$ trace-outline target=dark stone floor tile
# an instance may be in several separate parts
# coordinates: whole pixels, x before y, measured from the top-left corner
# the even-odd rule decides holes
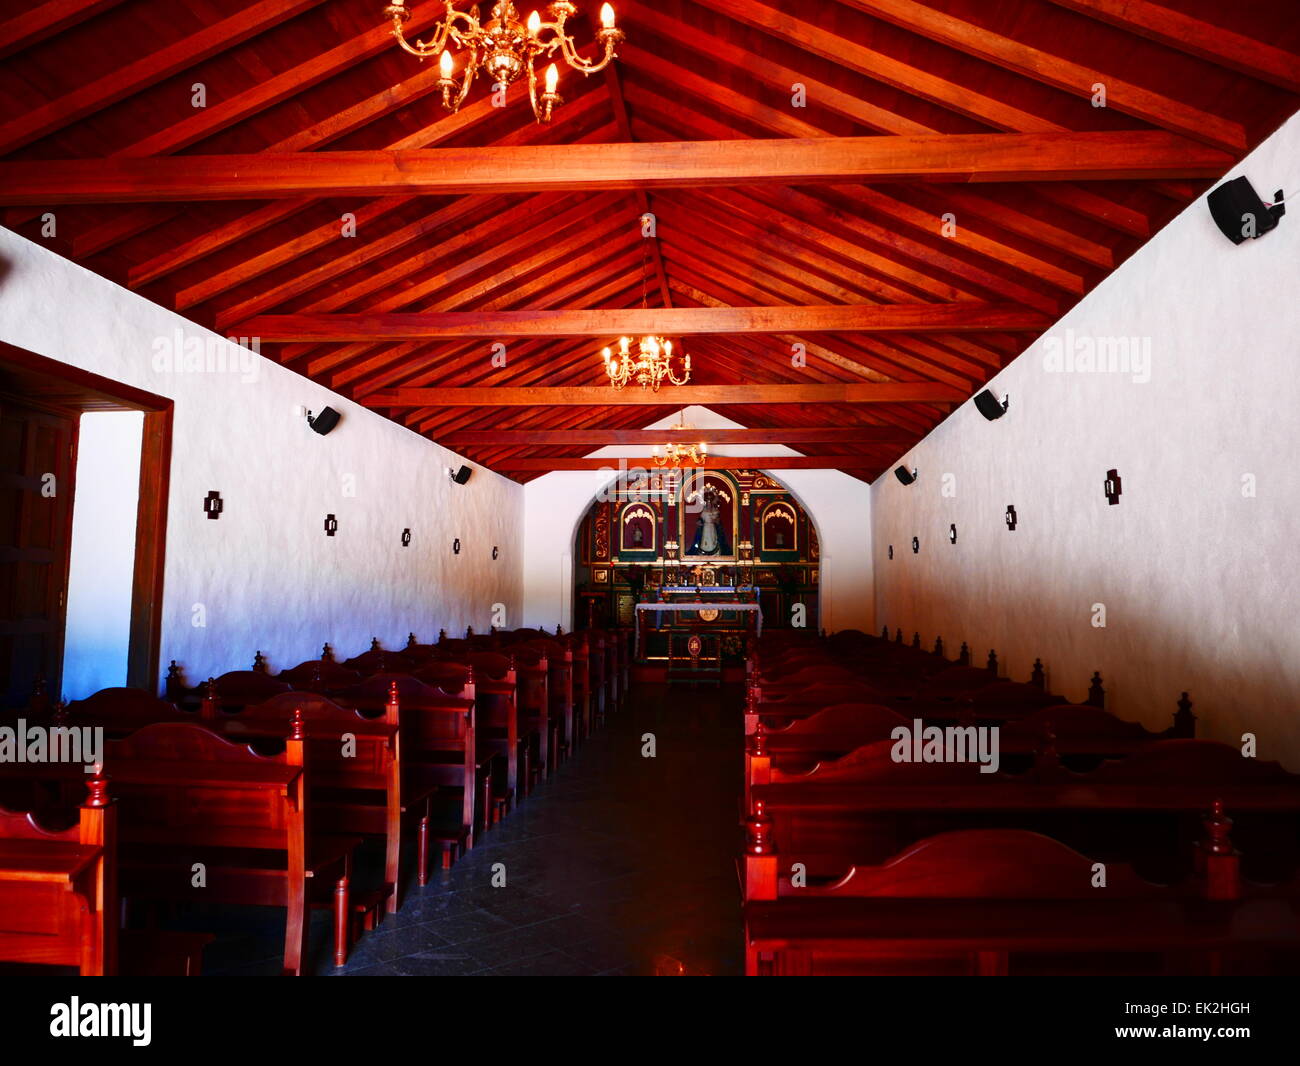
[[[330,915],[322,910],[313,913],[310,969],[317,974],[429,976],[731,974],[743,972],[740,904],[733,859],[739,845],[740,753],[742,742],[739,689],[718,692],[641,687],[577,753],[447,871],[434,869],[428,886],[415,885],[413,864],[400,909],[358,940],[344,969],[333,967]],[[221,937],[205,954],[205,973],[279,974],[283,941],[283,912],[268,908],[212,908],[189,916],[194,928],[218,929]],[[382,871],[382,851],[372,848],[359,857],[357,884]],[[658,758],[641,758],[641,735],[656,733]],[[505,865],[506,887],[491,884],[496,862]]]

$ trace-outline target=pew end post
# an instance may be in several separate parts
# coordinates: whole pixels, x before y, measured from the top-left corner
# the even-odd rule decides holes
[[[1208,815],[1203,818],[1205,834],[1197,850],[1197,869],[1204,898],[1213,901],[1233,901],[1241,898],[1240,855],[1230,837],[1233,821],[1226,816],[1223,800],[1215,800]]]
[[[117,851],[117,810],[115,800],[110,796],[108,777],[101,770],[86,782],[88,794],[79,812],[79,843],[100,849],[94,875],[94,910],[85,914],[84,919],[91,927],[82,938],[83,954],[81,969],[82,975],[111,976],[118,974],[118,930],[119,908],[115,858]]]

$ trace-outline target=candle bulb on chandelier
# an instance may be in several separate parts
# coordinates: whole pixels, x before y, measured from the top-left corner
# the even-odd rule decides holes
[[[440,58],[440,72],[444,80],[449,80],[453,69],[453,60],[449,51],[444,50]]]
[[[526,26],[528,34],[533,37],[536,37],[540,29],[541,23],[540,15],[535,9],[528,17]]]
[[[600,11],[600,21],[603,29],[613,29],[615,25],[615,13],[613,7],[610,3],[604,3]]]
[[[557,66],[553,64],[548,67],[545,75],[546,91],[547,95],[554,95],[556,92],[559,74]]]

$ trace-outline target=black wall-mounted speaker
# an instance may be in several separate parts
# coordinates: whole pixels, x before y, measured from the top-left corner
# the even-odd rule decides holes
[[[894,472],[899,481],[904,485],[911,485],[916,479],[916,474],[904,466],[899,466]]]
[[[1212,190],[1207,197],[1207,204],[1216,224],[1223,234],[1235,244],[1241,244],[1248,236],[1259,237],[1275,228],[1285,211],[1281,189],[1274,195],[1278,202],[1271,206],[1264,203],[1245,176],[1240,176]],[[1250,224],[1254,232],[1244,232]]]
[[[471,468],[467,466],[462,466],[458,469],[452,470],[450,474],[452,480],[456,483],[462,485],[468,482],[473,472]]]
[[[981,414],[989,421],[1000,419],[1006,412],[1006,407],[995,396],[990,390],[984,390],[974,396],[974,404]]]
[[[325,435],[332,431],[338,423],[341,417],[337,411],[327,406],[314,416],[308,413],[308,422],[311,428],[318,434]]]

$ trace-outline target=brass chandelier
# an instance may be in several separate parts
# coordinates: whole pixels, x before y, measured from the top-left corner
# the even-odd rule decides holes
[[[604,49],[604,57],[594,63],[583,58],[565,28],[566,20],[578,10],[568,0],[554,0],[548,9],[553,21],[544,23],[535,10],[522,22],[511,0],[494,3],[489,20],[481,24],[477,4],[466,13],[456,10],[454,0],[444,0],[444,13],[430,40],[408,42],[402,24],[412,16],[405,0],[393,0],[384,10],[392,22],[392,32],[402,49],[422,59],[440,53],[440,77],[438,83],[445,109],[457,111],[467,95],[475,74],[481,71],[495,84],[510,84],[527,74],[531,104],[538,122],[549,123],[554,107],[562,103],[558,89],[559,70],[553,62],[545,72],[543,89],[539,94],[536,59],[560,53],[567,65],[588,75],[604,69],[616,56],[616,47],[625,37],[615,25],[614,9],[608,2],[602,5],[596,40]],[[459,86],[453,76],[455,62],[447,45],[468,50]]]
[[[657,445],[652,447],[652,459],[656,466],[661,467],[671,466],[679,469],[686,466],[702,466],[707,458],[707,444],[703,442],[696,444],[678,444],[671,441],[665,444],[662,456]],[[696,428],[685,423],[684,419],[668,428],[673,431],[684,431]]]
[[[632,338],[620,337],[617,357],[607,346],[602,353],[606,372],[614,389],[620,390],[634,380],[644,388],[657,392],[665,379],[677,386],[686,385],[690,379],[690,355],[685,355],[683,362],[683,375],[679,378],[673,368],[672,361],[673,346],[671,341],[656,335],[647,335],[637,340],[637,355],[633,356],[631,350]]]

